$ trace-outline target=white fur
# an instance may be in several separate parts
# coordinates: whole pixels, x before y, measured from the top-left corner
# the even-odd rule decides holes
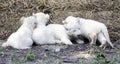
[[[92,20],[88,19],[78,18],[71,16],[69,16],[62,22],[66,25],[64,26],[70,30],[72,29],[76,30],[80,30],[81,31],[81,35],[82,35],[88,38],[91,42],[90,44],[92,44],[96,42],[96,38],[99,38],[97,39],[101,42],[101,46],[99,47],[103,47],[107,41],[111,46],[112,48],[113,46],[113,44],[111,43],[107,29],[107,27],[102,23]],[[72,32],[74,33],[73,30]]]
[[[29,17],[25,17],[27,18],[23,17],[21,19],[22,24],[23,23],[19,29],[14,33],[11,34],[7,40],[7,42],[3,43],[2,46],[5,47],[10,46],[17,49],[26,49],[31,48],[31,46],[33,43],[33,41],[31,37],[32,37],[32,33],[35,26],[35,20],[37,20],[33,17],[31,16]]]
[[[46,27],[51,30],[54,35],[55,39],[56,39],[60,40],[63,44],[72,45],[72,42],[70,40],[66,30],[63,25],[57,24],[50,24]]]
[[[47,14],[45,14],[41,12],[37,13],[32,15],[35,16],[37,20],[37,26],[35,30],[33,32],[33,40],[34,40],[36,44],[54,44],[58,42],[58,41],[55,40],[54,35],[51,30],[46,27],[46,24],[49,20],[49,15]]]
[[[37,21],[37,27],[41,25],[44,25],[45,26],[47,22],[48,22],[50,17],[48,16],[50,15],[40,12],[35,14],[33,13],[34,18],[35,17]]]
[[[33,40],[34,40],[36,44],[55,44],[55,42],[54,39],[55,41],[53,34],[51,30],[47,29],[47,27],[45,26],[40,26],[36,28],[33,33]]]
[[[64,27],[62,25],[56,24],[49,24],[47,27],[46,24],[47,23],[49,19],[49,15],[47,14],[45,14],[41,12],[39,13],[33,14],[33,16],[35,16],[37,20],[37,28],[34,30],[33,35],[33,40],[38,44],[50,44],[61,43],[68,44],[72,44],[72,42],[70,41],[68,36],[66,32]]]

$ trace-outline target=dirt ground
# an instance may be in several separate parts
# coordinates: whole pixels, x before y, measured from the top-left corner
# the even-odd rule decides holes
[[[114,45],[115,45],[115,49],[110,48],[109,46],[104,50],[96,49],[99,47],[90,47],[89,44],[77,44],[66,46],[68,45],[62,45],[58,44],[52,45],[35,45],[31,47],[33,48],[25,50],[20,50],[14,49],[10,47],[5,49],[5,48],[0,47],[0,64],[120,64],[120,40],[119,40],[117,41],[116,41]],[[1,40],[0,43],[4,42],[5,41]]]

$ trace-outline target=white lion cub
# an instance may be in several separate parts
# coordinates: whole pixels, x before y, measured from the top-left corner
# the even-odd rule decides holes
[[[10,46],[17,49],[26,49],[31,48],[32,43],[33,44],[32,36],[33,28],[34,30],[36,20],[35,17],[31,16],[29,17],[22,17],[20,20],[22,23],[21,27],[15,32],[11,34],[7,40],[8,41],[2,44],[2,47],[5,47]]]
[[[46,24],[49,20],[49,15],[41,12],[37,13],[32,15],[37,19],[37,26],[35,30],[33,32],[33,36],[32,37],[36,44],[54,44],[58,42],[58,41],[55,40],[54,35],[51,30],[46,27]]]
[[[62,41],[60,42],[67,45],[72,45],[72,42],[71,42],[66,30],[64,26],[59,24],[50,24],[46,27],[51,30],[54,35],[55,39]]]
[[[113,48],[114,47],[110,40],[109,35],[107,29],[107,27],[102,23],[92,20],[88,19],[78,18],[72,16],[68,16],[63,22],[65,27],[70,31],[75,34],[76,32],[76,31],[80,30],[81,33],[80,34],[88,38],[90,42],[91,41],[90,45],[91,44],[92,44],[96,42],[96,37],[101,43],[100,47],[106,46],[105,45],[107,41],[111,46]],[[77,34],[79,34],[78,32]]]

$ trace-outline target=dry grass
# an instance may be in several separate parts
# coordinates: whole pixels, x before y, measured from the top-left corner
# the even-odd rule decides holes
[[[0,0],[0,31],[0,39],[6,39],[12,32],[16,31],[19,26],[20,26],[19,19],[23,16],[28,16],[32,14],[34,12],[42,12],[49,13],[51,16],[51,22],[54,23],[62,23],[60,22],[66,18],[66,17],[70,15],[77,16],[81,17],[86,18],[97,20],[102,22],[106,24],[107,25],[111,35],[109,36],[112,37],[112,40],[118,40],[120,37],[120,22],[119,18],[120,16],[120,1],[118,0],[87,0]],[[116,23],[117,22],[119,23]]]

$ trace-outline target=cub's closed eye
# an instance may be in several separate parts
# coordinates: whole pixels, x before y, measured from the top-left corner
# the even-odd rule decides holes
[[[73,32],[76,32],[76,30],[73,30]]]
[[[70,29],[66,28],[64,29],[68,30]]]
[[[72,32],[76,32],[76,30],[71,29]]]

